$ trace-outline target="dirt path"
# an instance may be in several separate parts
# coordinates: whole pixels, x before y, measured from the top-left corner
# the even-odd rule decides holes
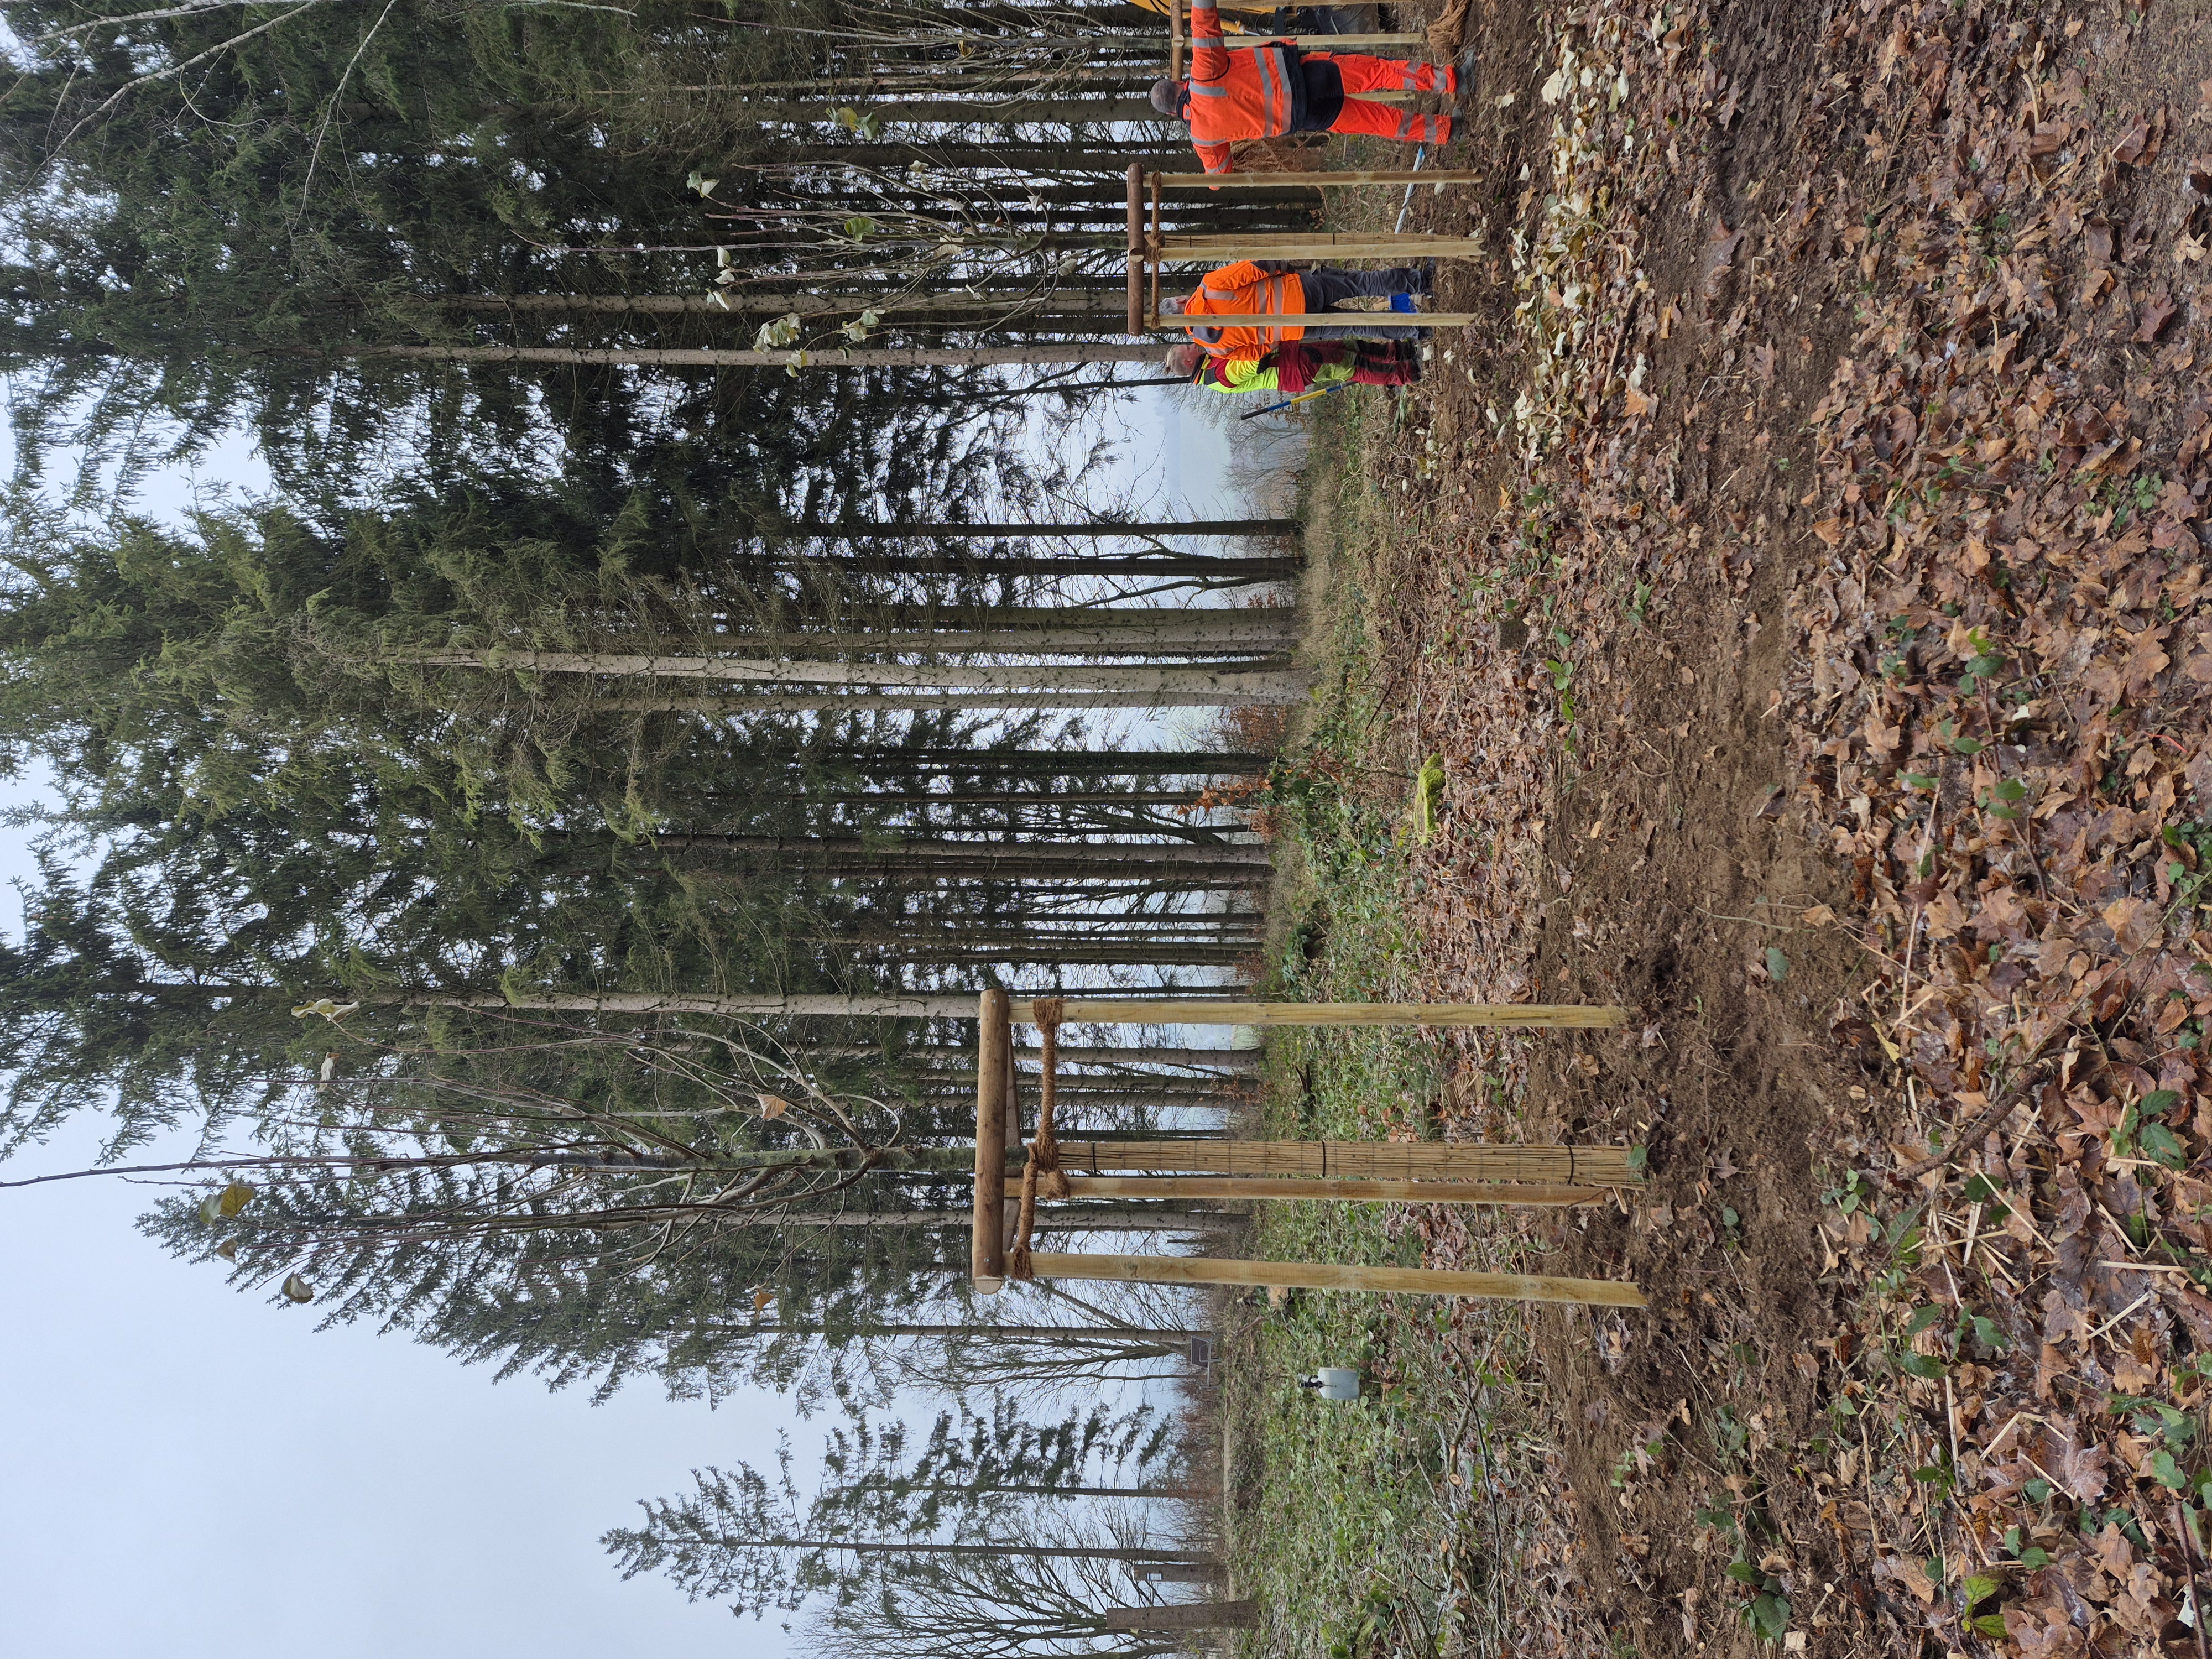
[[[2202,315],[2212,147],[2212,43],[2203,13],[1858,3],[1831,12],[1745,3],[1477,14],[1473,131],[1449,160],[1491,171],[1494,191],[1419,197],[1414,223],[1478,234],[1486,259],[1450,268],[1438,303],[1497,317],[1440,352],[1404,426],[1364,456],[1401,527],[1370,550],[1392,772],[1445,762],[1444,830],[1419,857],[1407,896],[1425,992],[1442,998],[1623,1000],[1638,1015],[1625,1039],[1466,1043],[1445,1133],[1635,1141],[1650,1148],[1645,1200],[1555,1230],[1571,1271],[1632,1273],[1653,1297],[1646,1320],[1544,1319],[1540,1333],[1579,1546],[1559,1642],[1645,1653],[1813,1651],[2197,1652],[2181,1612],[2203,1568],[2203,1378],[2190,1356],[2212,1346],[2203,1182],[2212,1114],[2197,1104],[2212,939],[2195,933],[2199,859],[2212,851],[2211,640],[2197,641],[2212,311]],[[1465,1253],[1464,1220],[1428,1221],[1431,1261]]]

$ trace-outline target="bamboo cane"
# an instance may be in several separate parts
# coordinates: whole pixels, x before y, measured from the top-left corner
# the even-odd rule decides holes
[[[1211,1139],[1107,1141],[1072,1139],[1060,1142],[1060,1163],[1069,1173],[1094,1175],[1117,1170],[1162,1170],[1217,1176],[1365,1181],[1514,1182],[1625,1188],[1642,1185],[1642,1176],[1630,1165],[1631,1150],[1621,1146],[1510,1146],[1467,1143]]]
[[[1366,1200],[1563,1207],[1601,1200],[1607,1194],[1604,1187],[1407,1180],[1285,1178],[1254,1176],[1072,1176],[1073,1199],[1176,1197],[1223,1200]]]
[[[1583,1029],[1612,1029],[1625,1024],[1626,1011],[1617,1006],[1573,1005],[1321,1003],[1066,999],[1060,1018],[1062,1021],[1154,1024],[1291,1026],[1378,1025]],[[1034,1003],[1024,1000],[1013,1005],[1012,1018],[1034,1024]]]
[[[1424,1294],[1635,1308],[1647,1306],[1644,1294],[1633,1283],[1548,1276],[1320,1263],[1297,1263],[1223,1259],[1035,1252],[1032,1260],[1036,1277],[1157,1284],[1247,1285]]]

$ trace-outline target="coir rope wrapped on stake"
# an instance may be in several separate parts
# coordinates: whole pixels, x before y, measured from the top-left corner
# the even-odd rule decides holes
[[[1041,1101],[1037,1130],[1028,1148],[1029,1156],[1024,1170],[1015,1240],[1007,1257],[1006,1276],[1016,1280],[1032,1280],[1031,1243],[1037,1198],[1062,1199],[1071,1196],[1073,1189],[1059,1163],[1059,1146],[1054,1131],[1056,1096],[1056,1032],[1065,1007],[1061,999],[1038,999],[1032,1005],[1032,1019],[1039,1029],[1041,1049]]]

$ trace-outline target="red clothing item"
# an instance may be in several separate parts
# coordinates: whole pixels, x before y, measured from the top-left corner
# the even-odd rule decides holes
[[[1187,112],[1193,143],[1206,173],[1231,171],[1231,143],[1280,136],[1293,130],[1295,106],[1304,106],[1303,83],[1294,91],[1291,79],[1300,74],[1297,55],[1279,46],[1226,47],[1217,7],[1208,0],[1194,0],[1192,13],[1193,53]],[[1330,58],[1341,76],[1346,100],[1328,131],[1418,143],[1448,143],[1451,129],[1450,117],[1412,114],[1357,94],[1387,90],[1456,92],[1456,71],[1448,66],[1440,73],[1431,64],[1311,52],[1307,57]]]
[[[1279,46],[1227,49],[1216,7],[1207,0],[1194,0],[1191,15],[1193,50],[1187,114],[1194,145],[1207,172],[1230,171],[1229,145],[1235,141],[1280,136],[1291,131],[1293,97],[1290,77],[1297,73],[1293,56]]]
[[[1413,114],[1395,106],[1346,96],[1340,115],[1328,130],[1335,133],[1370,137],[1419,143],[1444,143],[1449,141],[1452,124],[1450,116]]]
[[[1251,260],[1241,260],[1210,271],[1184,303],[1183,315],[1195,319],[1208,313],[1279,315],[1301,313],[1306,309],[1304,285],[1295,270],[1270,274]],[[1224,362],[1255,361],[1279,343],[1302,337],[1304,327],[1240,325],[1211,329],[1200,323],[1186,329],[1193,341],[1212,356]]]

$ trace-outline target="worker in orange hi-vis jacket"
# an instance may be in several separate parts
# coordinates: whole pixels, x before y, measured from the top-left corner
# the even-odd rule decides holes
[[[1288,42],[1276,41],[1228,48],[1213,0],[1195,0],[1191,15],[1193,53],[1190,76],[1182,82],[1160,79],[1151,89],[1151,102],[1164,115],[1188,122],[1194,147],[1208,173],[1231,172],[1231,143],[1310,130],[1364,135],[1413,143],[1448,142],[1452,118],[1413,113],[1357,94],[1389,90],[1457,93],[1456,70],[1411,61],[1303,51]]]
[[[1345,311],[1341,325],[1210,325],[1203,320],[1208,314],[1277,317],[1329,311],[1352,297],[1386,298],[1427,294],[1434,284],[1431,271],[1414,265],[1364,271],[1326,266],[1296,268],[1286,262],[1239,260],[1209,271],[1180,307],[1191,343],[1199,349],[1231,365],[1255,364],[1277,344],[1301,339],[1417,338],[1426,333],[1415,313]],[[1193,372],[1171,352],[1170,365],[1179,374]]]

